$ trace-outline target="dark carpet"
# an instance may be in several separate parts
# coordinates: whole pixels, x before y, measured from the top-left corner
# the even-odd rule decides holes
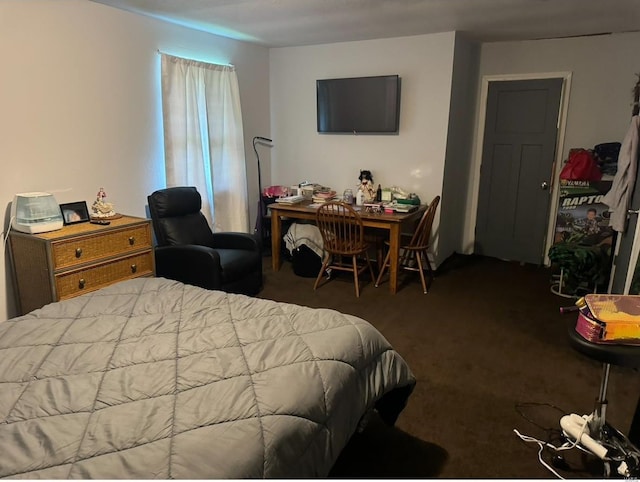
[[[360,298],[355,297],[353,282],[348,275],[338,277],[313,291],[314,279],[295,276],[290,263],[285,261],[278,273],[271,270],[271,258],[265,257],[265,286],[259,297],[308,306],[331,308],[363,318],[375,326],[407,361],[417,379],[417,385],[395,427],[386,426],[374,418],[363,432],[354,436],[333,468],[331,478],[554,478],[538,461],[538,445],[521,442],[513,430],[545,440],[559,427],[559,419],[565,413],[590,414],[599,391],[602,366],[571,348],[567,339],[567,327],[575,321],[575,314],[561,315],[558,308],[573,303],[550,292],[550,269],[476,256],[455,255],[442,264],[428,294],[423,295],[417,276],[408,272],[397,294],[391,295],[385,282],[377,289],[365,274]],[[640,380],[635,370],[613,366],[609,383],[607,420],[621,432],[628,431],[640,390]],[[600,463],[576,450],[566,454],[569,469],[558,472],[568,478],[602,477]],[[549,462],[551,454],[545,452],[542,457]]]

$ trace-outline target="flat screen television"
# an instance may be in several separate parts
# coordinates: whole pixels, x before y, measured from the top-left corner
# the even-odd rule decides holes
[[[322,133],[379,134],[391,134],[398,133],[399,127],[400,101],[400,79],[398,75],[386,75],[354,78],[324,79],[316,81],[317,99],[317,132]]]

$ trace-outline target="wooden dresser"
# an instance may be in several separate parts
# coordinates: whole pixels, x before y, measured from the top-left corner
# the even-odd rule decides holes
[[[128,216],[112,219],[108,225],[84,223],[65,226],[60,230],[38,234],[28,234],[11,230],[9,236],[15,286],[20,314],[24,314],[52,302],[71,298],[109,285],[122,280],[146,276],[154,276],[155,269],[150,220]]]

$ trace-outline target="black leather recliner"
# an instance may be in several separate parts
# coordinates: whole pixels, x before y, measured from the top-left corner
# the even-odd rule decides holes
[[[262,258],[258,239],[250,234],[234,232],[213,233],[201,210],[202,204],[201,197],[195,187],[172,187],[156,191],[148,196],[148,203],[157,243],[155,250],[156,275],[208,289],[251,295],[257,294],[262,289]]]

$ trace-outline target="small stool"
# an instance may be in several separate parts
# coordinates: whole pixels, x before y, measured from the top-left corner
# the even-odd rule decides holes
[[[593,418],[589,424],[591,436],[597,440],[603,440],[603,429],[605,425],[607,401],[606,395],[611,364],[633,368],[640,368],[640,346],[593,343],[583,338],[575,329],[575,321],[568,328],[569,344],[577,351],[603,364],[602,376],[600,390],[597,400]],[[640,440],[640,401],[639,399],[627,439],[633,444],[636,451]]]

